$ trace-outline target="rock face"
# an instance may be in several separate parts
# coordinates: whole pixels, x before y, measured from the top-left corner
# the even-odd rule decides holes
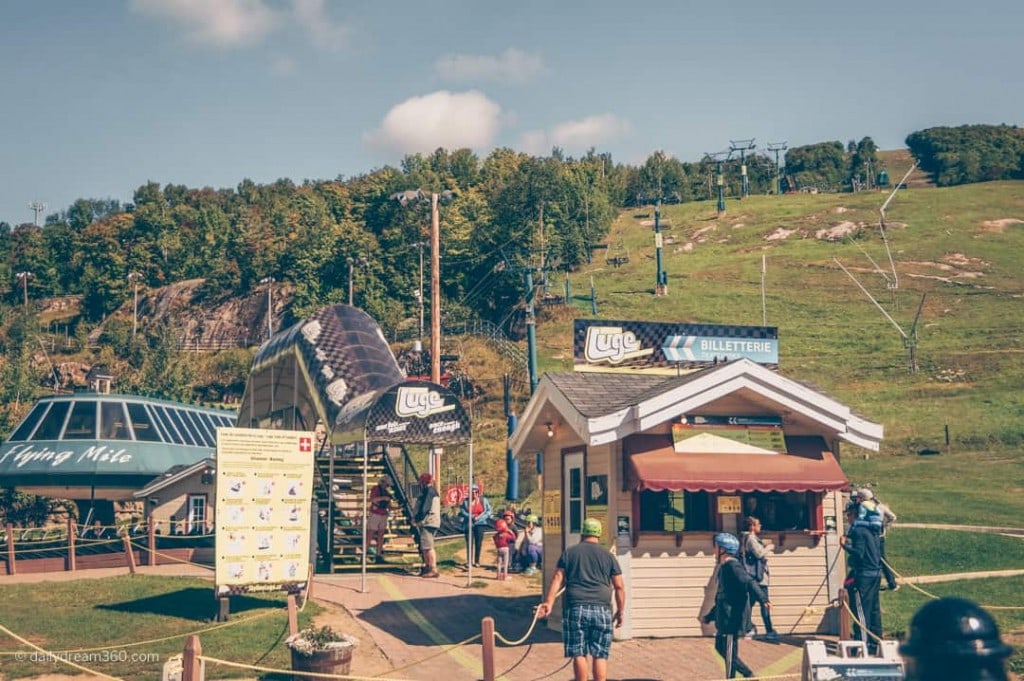
[[[181,344],[198,350],[215,350],[258,345],[268,337],[268,298],[265,287],[246,296],[225,298],[212,302],[201,292],[205,279],[193,279],[140,293],[138,313],[140,329],[152,323],[168,323],[175,329]],[[284,322],[284,313],[291,301],[291,288],[285,284],[275,284],[270,296],[271,322],[274,332],[280,331]],[[133,312],[133,301],[129,301],[111,316],[131,320]],[[105,328],[103,323],[88,336],[90,343],[97,343]]]

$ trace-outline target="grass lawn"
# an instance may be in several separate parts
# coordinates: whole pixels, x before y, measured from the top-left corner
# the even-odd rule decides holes
[[[957,581],[919,585],[923,590],[937,597],[954,596],[968,599],[985,606],[1024,606],[1024,577],[1012,577]],[[905,638],[911,618],[918,609],[931,599],[909,586],[904,586],[896,593],[882,593],[883,626],[888,637]],[[1010,610],[988,609],[998,623],[1003,639],[1015,647],[1015,651],[1009,662],[1009,669],[1018,674],[1024,673],[1024,609]]]
[[[1024,569],[1024,539],[998,535],[949,530],[939,530],[895,527],[886,534],[886,549],[889,562],[899,574],[910,577],[914,576],[1012,569]],[[1023,594],[1019,604],[1024,605]]]
[[[93,670],[128,679],[160,679],[163,662],[184,650],[185,635],[216,626],[211,582],[200,579],[135,575],[61,582],[11,585],[3,588],[4,597],[0,602],[0,623],[47,651],[80,651],[67,658]],[[215,658],[282,669],[290,668],[290,654],[282,643],[287,634],[287,613],[284,594],[258,594],[232,597],[230,626],[199,634],[204,654]],[[28,648],[0,634],[0,666],[6,678],[15,679],[49,673],[80,674],[71,667],[53,662],[20,660],[12,652]],[[217,678],[254,677],[251,671],[220,666],[211,671]],[[300,614],[300,626],[305,626],[321,608],[311,602]],[[177,636],[169,640],[135,645],[131,644]]]

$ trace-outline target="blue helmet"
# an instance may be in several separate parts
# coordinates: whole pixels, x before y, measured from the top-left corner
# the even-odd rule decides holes
[[[713,543],[727,553],[734,556],[738,555],[740,548],[740,543],[738,538],[733,534],[725,532],[722,532],[715,535]]]

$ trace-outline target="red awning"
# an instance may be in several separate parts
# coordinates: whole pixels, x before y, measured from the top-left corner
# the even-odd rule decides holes
[[[627,473],[631,489],[659,491],[782,492],[820,492],[844,489],[850,485],[838,463],[821,438],[787,438],[787,453],[777,454],[717,453],[676,453],[669,438],[658,436],[639,436],[627,445],[628,462]]]

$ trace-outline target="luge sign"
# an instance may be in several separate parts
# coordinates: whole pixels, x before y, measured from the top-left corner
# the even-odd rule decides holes
[[[574,369],[578,371],[615,371],[659,373],[674,373],[682,369],[694,369],[742,358],[770,366],[777,366],[779,360],[778,327],[741,326],[632,321],[578,320],[574,322]]]
[[[314,432],[234,428],[217,428],[216,582],[219,592],[234,592],[285,589],[303,584],[307,579],[309,555]]]

